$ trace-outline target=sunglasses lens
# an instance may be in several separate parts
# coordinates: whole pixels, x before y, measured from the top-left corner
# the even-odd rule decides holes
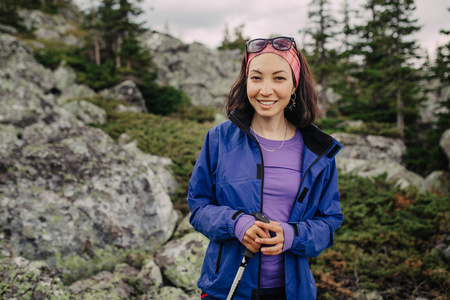
[[[289,39],[281,37],[282,38],[277,38],[273,40],[273,47],[278,50],[282,51],[286,51],[290,49],[292,44],[292,41]]]
[[[250,53],[255,53],[261,51],[266,45],[266,41],[263,39],[254,39],[256,40],[252,40],[248,45],[247,51]]]

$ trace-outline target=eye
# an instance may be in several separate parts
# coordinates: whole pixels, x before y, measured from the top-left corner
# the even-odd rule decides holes
[[[257,75],[254,75],[249,78],[252,80],[260,80],[261,78],[261,77]]]
[[[282,76],[277,76],[276,75],[275,80],[280,81],[286,80],[286,78]]]

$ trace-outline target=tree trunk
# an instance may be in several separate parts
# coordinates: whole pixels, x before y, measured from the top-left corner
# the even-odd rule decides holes
[[[327,95],[327,75],[322,75],[321,83],[322,87],[321,95],[322,113],[322,117],[325,118],[327,117],[328,102]]]
[[[122,37],[120,34],[117,38],[116,45],[115,53],[116,52],[115,56],[116,60],[116,68],[121,68],[121,59],[120,55],[122,43],[123,42]]]
[[[402,97],[401,89],[400,85],[397,89],[396,95],[397,101],[396,105],[397,115],[397,123],[396,125],[397,129],[400,133],[401,137],[404,137],[404,105]]]
[[[98,31],[95,29],[93,34],[94,50],[94,54],[95,62],[97,66],[100,66],[101,62],[100,54],[99,37]]]

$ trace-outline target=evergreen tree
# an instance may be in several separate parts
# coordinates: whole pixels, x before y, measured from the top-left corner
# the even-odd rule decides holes
[[[356,89],[356,80],[352,76],[352,72],[357,66],[357,65],[353,58],[352,49],[355,37],[354,29],[351,23],[352,17],[356,12],[356,11],[350,8],[348,0],[344,0],[341,11],[339,11],[342,16],[340,23],[341,25],[339,28],[341,33],[337,36],[340,42],[339,49],[337,52],[337,62],[332,70],[330,81],[330,85],[336,93],[342,96],[342,100],[340,102],[341,106],[339,108],[341,113],[343,103],[345,110],[349,107],[356,108],[357,104],[356,102],[357,98]]]
[[[306,34],[312,37],[313,54],[309,61],[311,64],[313,70],[315,70],[318,82],[321,86],[321,91],[319,97],[321,104],[322,116],[326,118],[327,114],[328,99],[326,91],[327,91],[330,73],[331,73],[336,64],[336,51],[329,49],[329,44],[333,37],[336,33],[333,29],[337,22],[331,14],[330,4],[329,0],[312,0],[309,5],[308,18],[316,26],[304,30]]]
[[[245,25],[246,24],[241,24],[234,29],[234,39],[231,38],[229,32],[228,27],[225,28],[224,38],[222,42],[222,45],[218,47],[219,50],[232,49],[240,49],[242,52],[245,51],[246,46],[246,42],[250,39],[243,36],[243,29]]]
[[[94,25],[92,25],[93,33],[93,44],[98,46],[99,42],[95,42],[95,33],[98,32],[103,46],[105,60],[114,62],[115,68],[119,69],[123,67],[122,59],[125,59],[125,65],[130,69],[134,58],[135,60],[141,53],[141,46],[136,37],[146,31],[142,23],[134,22],[135,18],[141,14],[142,10],[136,5],[143,0],[103,0],[96,13],[92,15],[91,19]]]
[[[388,112],[387,118],[381,121],[395,121],[397,130],[404,137],[405,121],[405,116],[411,117],[410,122],[414,121],[418,100],[417,94],[419,89],[417,71],[413,66],[414,59],[418,58],[417,51],[418,47],[415,41],[410,39],[410,35],[421,28],[415,25],[416,20],[411,19],[411,14],[415,9],[414,0],[369,0],[365,6],[371,14],[371,19],[364,25],[357,28],[361,41],[355,47],[355,52],[361,55],[364,62],[360,71],[355,74],[361,81],[362,86],[370,100],[370,105],[373,110],[383,109]]]

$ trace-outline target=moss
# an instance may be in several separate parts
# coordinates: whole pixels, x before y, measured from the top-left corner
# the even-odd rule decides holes
[[[106,246],[105,249],[97,247],[92,250],[92,257],[76,255],[62,257],[61,253],[57,253],[55,257],[55,262],[57,270],[62,273],[62,280],[65,285],[68,285],[78,280],[88,278],[101,271],[112,271],[116,265],[124,261],[126,257],[126,253],[124,250],[116,248],[112,246]]]
[[[52,215],[52,219],[54,223],[58,223],[59,221],[63,219],[63,216],[59,215]]]

